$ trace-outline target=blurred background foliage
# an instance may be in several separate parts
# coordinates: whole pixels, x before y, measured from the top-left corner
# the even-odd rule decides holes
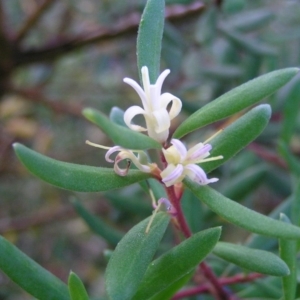
[[[39,152],[60,160],[98,166],[107,166],[102,151],[91,148],[84,143],[86,139],[102,144],[111,145],[110,141],[96,127],[81,116],[81,108],[92,107],[108,114],[114,105],[124,109],[139,102],[136,93],[122,81],[124,77],[138,78],[136,63],[136,45],[137,27],[146,1],[138,0],[119,1],[115,0],[24,0],[0,0],[0,233],[43,266],[65,281],[70,269],[74,270],[83,280],[91,296],[104,295],[103,272],[106,262],[103,251],[110,248],[109,243],[93,232],[76,213],[70,202],[71,197],[75,195],[89,212],[99,216],[110,226],[124,232],[151,213],[149,197],[138,185],[105,194],[75,194],[52,187],[29,174],[16,159],[11,148],[12,142],[19,141]],[[183,100],[183,113],[173,123],[173,130],[188,115],[223,93],[253,78],[271,71],[300,64],[300,1],[236,0],[195,1],[189,0],[167,0],[166,21],[162,53],[162,70],[168,67],[171,71],[164,88]],[[272,105],[273,115],[270,124],[261,136],[233,159],[217,171],[220,178],[217,189],[229,197],[261,212],[267,214],[286,200],[293,191],[295,179],[300,175],[300,143],[299,128],[300,80],[299,76],[266,101]],[[183,199],[184,209],[192,229],[196,231],[218,224],[226,226],[222,239],[230,241],[245,241],[249,234],[226,223],[214,215],[188,192]],[[0,299],[32,299],[0,273]],[[186,137],[186,142],[203,140],[213,130],[224,127],[234,120],[236,116]],[[212,257],[212,262],[220,273],[228,266]],[[261,248],[271,247],[269,243],[255,240]],[[167,248],[171,238],[166,237],[164,244]],[[278,298],[275,290],[270,297]],[[278,150],[279,142],[283,146]]]

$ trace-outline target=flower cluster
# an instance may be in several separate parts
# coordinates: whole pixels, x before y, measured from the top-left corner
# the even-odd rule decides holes
[[[124,114],[124,121],[129,128],[135,131],[147,131],[149,136],[162,144],[166,142],[169,136],[169,129],[171,124],[171,120],[175,118],[181,110],[182,104],[180,99],[169,93],[165,93],[161,94],[162,85],[170,70],[165,70],[158,78],[155,84],[150,84],[148,68],[145,65],[141,70],[142,76],[143,88],[135,81],[129,78],[124,78],[124,82],[132,86],[140,97],[142,102],[143,108],[135,105],[127,109]],[[218,181],[217,177],[208,179],[205,172],[198,164],[209,161],[222,159],[222,156],[212,157],[208,158],[212,147],[208,142],[211,138],[203,143],[199,143],[187,151],[185,146],[179,139],[171,139],[171,146],[165,149],[162,145],[162,152],[165,164],[165,168],[161,170],[159,176],[162,183],[169,187],[181,182],[186,176],[201,185],[204,185]],[[127,175],[131,161],[140,171],[149,173],[154,172],[157,174],[157,165],[149,162],[146,152],[139,150],[126,149],[119,146],[107,147],[95,144],[88,141],[86,143],[93,146],[108,150],[104,158],[109,162],[114,163],[114,169],[117,174],[121,176]],[[142,114],[145,120],[146,127],[138,125],[132,123],[133,117]],[[119,163],[125,159],[127,163],[126,168],[120,168]],[[118,153],[113,161],[109,156],[116,152]]]

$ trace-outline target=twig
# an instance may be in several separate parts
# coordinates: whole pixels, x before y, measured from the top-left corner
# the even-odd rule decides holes
[[[2,234],[13,231],[17,231],[20,232],[28,230],[29,228],[36,227],[44,226],[51,223],[63,220],[67,220],[73,218],[77,216],[76,212],[72,206],[68,204],[69,205],[64,205],[58,208],[44,208],[29,215],[21,216],[13,218],[8,217],[0,219],[0,234]],[[101,205],[97,204],[92,207],[93,212],[100,213],[104,211],[103,202],[101,202]]]
[[[287,169],[286,163],[275,153],[270,151],[258,144],[254,142],[255,143],[251,143],[247,148],[249,149],[263,159],[267,161],[284,169]]]
[[[176,196],[175,189],[174,191],[174,186],[171,186],[166,188],[166,190],[169,200],[173,206],[176,212],[176,219],[180,228],[187,239],[191,236],[191,232],[184,216],[182,210],[180,203],[180,197]],[[213,290],[212,291],[216,296],[218,300],[230,300],[230,296],[220,283],[218,279],[210,267],[204,262],[200,263],[200,268],[203,273],[203,274],[209,282],[210,286]],[[162,155],[162,162],[164,163],[165,161]]]
[[[29,16],[27,20],[26,19],[19,31],[16,35],[15,40],[16,43],[20,43],[21,41],[27,34],[32,28],[36,24],[46,11],[49,7],[52,4],[57,0],[45,0],[37,9],[31,16]]]
[[[27,100],[47,107],[53,110],[54,112],[59,113],[71,115],[77,117],[82,117],[81,112],[83,108],[78,104],[76,105],[64,104],[63,101],[48,99],[44,96],[42,92],[41,92],[36,89],[20,89],[11,87],[9,90],[11,92],[19,95],[23,97]]]
[[[56,38],[56,43],[36,50],[35,49],[31,49],[24,51],[19,50],[15,57],[15,62],[17,66],[24,65],[36,62],[43,62],[51,60],[82,47],[96,43],[105,42],[121,37],[125,37],[130,34],[136,34],[137,29],[139,24],[141,15],[138,13],[133,13],[121,19],[121,20],[114,25],[108,28],[100,28],[95,31],[82,33],[75,37],[71,37],[66,39]],[[178,20],[192,16],[201,13],[205,6],[201,1],[197,1],[189,5],[182,6],[176,5],[166,8],[166,18],[170,20]]]
[[[233,284],[242,283],[253,281],[259,278],[264,277],[264,275],[257,273],[252,273],[248,275],[242,274],[238,274],[234,276],[225,278],[220,278],[218,282],[222,285],[229,285]],[[190,296],[198,295],[204,293],[206,293],[210,291],[210,287],[208,284],[204,284],[193,288],[187,289],[177,293],[172,299],[173,300],[177,300]]]

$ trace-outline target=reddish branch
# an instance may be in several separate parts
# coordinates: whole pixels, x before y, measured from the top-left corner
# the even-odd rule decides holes
[[[15,38],[15,42],[18,43],[27,35],[29,31],[33,28],[50,6],[52,4],[57,0],[45,0],[36,10],[31,16],[29,16],[27,20],[26,19],[22,26],[18,33],[17,33]]]
[[[56,43],[36,50],[35,49],[31,49],[24,51],[16,50],[15,57],[15,65],[18,66],[32,63],[41,62],[52,60],[60,56],[85,46],[97,43],[104,42],[121,37],[126,37],[127,35],[136,34],[141,16],[139,13],[133,13],[117,21],[116,24],[108,28],[99,28],[98,30],[91,32],[85,32],[69,38],[56,38]],[[183,6],[177,5],[166,7],[166,18],[170,20],[178,20],[198,14],[204,9],[204,3],[197,1],[191,4]]]
[[[0,234],[2,234],[13,231],[17,231],[19,232],[27,230],[32,227],[43,226],[59,221],[65,221],[74,218],[78,215],[74,209],[71,205],[65,205],[58,208],[46,208],[29,215],[21,216],[13,218],[8,217],[6,218],[1,218],[0,223]],[[105,204],[104,206],[102,201],[101,204],[94,205],[91,209],[94,212],[99,213],[103,213],[106,209]]]
[[[71,104],[73,105],[63,103],[63,101],[48,99],[45,97],[43,93],[36,89],[23,89],[11,88],[10,91],[11,92],[19,95],[34,103],[40,104],[49,108],[55,112],[57,113],[61,113],[66,114],[77,117],[82,117],[81,112],[83,108],[78,104]]]
[[[225,285],[230,285],[240,283],[250,282],[255,280],[264,276],[264,275],[256,273],[252,273],[248,275],[240,274],[230,277],[223,278],[219,278],[219,283],[224,286]],[[188,289],[182,291],[177,293],[172,299],[173,300],[178,300],[186,297],[198,295],[204,293],[206,293],[210,291],[210,287],[208,284],[204,284],[199,286]],[[231,299],[234,299],[234,296],[232,296]]]
[[[214,294],[217,300],[231,300],[230,296],[220,283],[218,279],[210,267],[204,262],[200,263],[200,268],[203,274],[209,282],[210,284],[211,293]],[[185,218],[181,206],[180,202],[181,198],[176,195],[174,188],[174,184],[173,186],[167,187],[166,190],[169,200],[177,213],[176,216],[176,220],[178,223],[179,227],[187,239],[192,235]],[[164,164],[164,157],[162,161]]]
[[[278,166],[284,169],[288,169],[287,168],[286,164],[276,153],[272,152],[264,147],[254,142],[249,145],[248,148],[249,149],[257,155],[266,161]]]

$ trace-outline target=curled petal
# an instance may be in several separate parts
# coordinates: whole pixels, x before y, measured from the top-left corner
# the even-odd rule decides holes
[[[170,125],[170,121],[167,110],[163,108],[161,109],[153,112],[154,121],[155,119],[154,128],[155,132],[160,133],[167,130],[168,132]]]
[[[149,165],[145,165],[141,163],[138,157],[136,157],[132,151],[126,149],[122,149],[118,155],[117,156],[115,160],[114,168],[115,172],[121,176],[125,176],[128,172],[129,168],[129,166],[125,167],[127,168],[125,169],[120,168],[118,164],[123,160],[129,160],[141,171],[146,173],[150,173],[151,172],[151,168]]]
[[[130,166],[130,162],[127,162],[127,164],[126,168],[120,168],[118,164],[119,162],[123,160],[123,158],[119,158],[117,157],[115,161],[114,168],[115,173],[116,173],[121,176],[126,176],[128,173]]]
[[[194,181],[201,185],[207,185],[207,184],[215,182],[219,180],[218,178],[214,178],[208,179],[206,174],[202,168],[195,164],[188,164],[190,165],[186,165],[184,169],[184,174]]]
[[[118,152],[123,150],[125,148],[123,148],[119,146],[115,146],[111,148],[107,151],[107,152],[105,156],[106,161],[112,163],[115,161],[113,160],[110,159],[111,154],[115,153],[113,152]]]
[[[180,140],[176,139],[172,139],[171,142],[176,149],[180,155],[181,159],[181,163],[182,162],[185,160],[187,153],[186,147],[185,146]]]
[[[212,147],[210,144],[205,144],[199,143],[187,151],[187,160],[194,163],[198,163],[202,160],[210,155],[209,151],[213,148]]]
[[[171,72],[169,71],[171,70],[167,69],[163,71],[159,76],[155,84],[157,92],[160,94],[161,92],[162,85],[165,79],[168,75]]]
[[[161,172],[162,182],[168,187],[178,182],[181,182],[184,176],[183,173],[184,168],[183,167],[180,163],[176,166],[172,164],[169,164],[166,169]]]
[[[143,106],[145,109],[149,109],[148,108],[147,98],[145,92],[142,88],[137,82],[132,79],[128,78],[124,78],[123,81],[131,86],[137,93],[141,99]]]
[[[174,119],[180,112],[182,107],[182,103],[180,99],[169,93],[165,93],[160,96],[160,102],[162,107],[167,108],[168,104],[171,102],[173,103],[169,112],[169,116],[170,120]]]
[[[148,133],[149,136],[160,143],[164,143],[167,139],[169,134],[169,130],[166,130],[159,133],[155,131],[155,127],[154,129],[153,125],[147,125]],[[146,124],[150,124],[149,122]],[[146,121],[147,123],[147,118]]]
[[[144,92],[146,96],[146,100],[148,98],[149,100],[150,94],[150,85],[151,87],[149,76],[149,72],[147,66],[143,66],[141,69],[142,79],[143,84]]]
[[[145,110],[138,106],[132,106],[125,111],[124,116],[124,121],[127,126],[131,129],[135,131],[147,131],[147,129],[141,126],[132,124],[131,122],[133,118],[137,115],[141,114],[145,116],[146,114]]]

